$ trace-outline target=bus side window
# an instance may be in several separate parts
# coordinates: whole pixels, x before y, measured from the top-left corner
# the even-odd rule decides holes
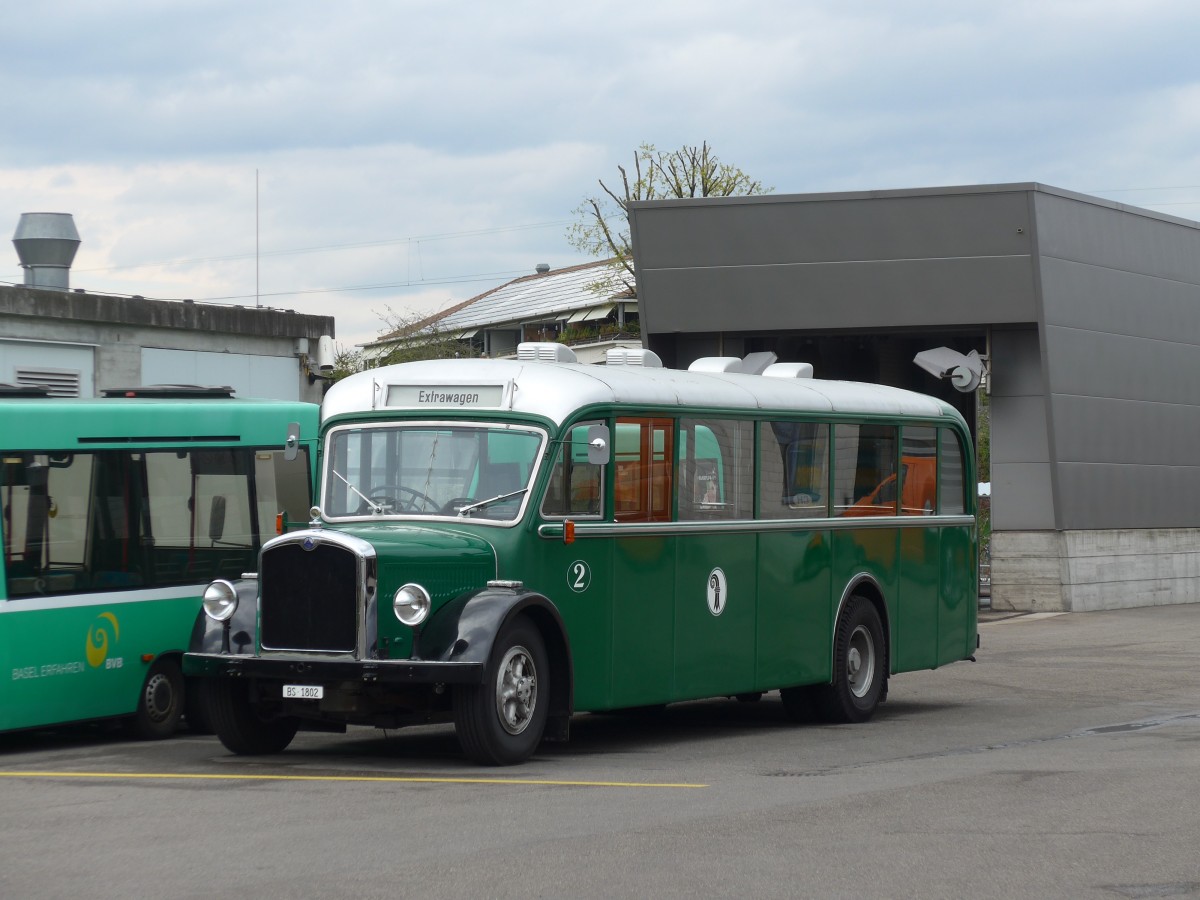
[[[84,561],[93,459],[91,454],[64,454],[59,456],[31,453],[5,454],[0,496],[3,508],[4,557],[9,596],[59,594],[90,588]]]
[[[669,521],[671,517],[674,421],[670,419],[617,419],[614,453],[613,457],[615,476],[614,492],[615,516],[618,521],[645,522]]]
[[[753,513],[753,423],[738,420],[682,419],[680,423],[680,459],[679,515],[680,520],[750,518]]]
[[[766,519],[822,518],[828,515],[828,494],[829,426],[823,423],[779,421],[760,423],[760,484],[759,517]]]
[[[897,514],[897,439],[895,426],[867,424],[837,424],[834,429],[834,514],[840,516],[892,516]]]
[[[963,451],[955,432],[949,428],[942,428],[940,434],[939,495],[940,500],[939,511],[943,514],[961,514],[966,513],[964,475]]]
[[[937,429],[931,426],[904,426],[902,434],[901,470],[901,495],[900,514],[907,516],[931,515],[937,511]]]
[[[542,506],[542,514],[547,517],[599,517],[603,515],[602,492],[604,467],[588,463],[588,429],[596,422],[586,422],[572,427],[560,445]]]

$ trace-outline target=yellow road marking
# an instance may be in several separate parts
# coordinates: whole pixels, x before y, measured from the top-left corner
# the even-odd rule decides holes
[[[0,771],[0,777],[17,778],[67,778],[122,779],[290,781],[422,783],[445,784],[484,784],[502,786],[549,786],[635,788],[665,788],[684,789],[707,788],[708,784],[672,783],[653,783],[532,779],[468,778],[424,776],[341,776],[262,774],[148,773],[22,771]]]

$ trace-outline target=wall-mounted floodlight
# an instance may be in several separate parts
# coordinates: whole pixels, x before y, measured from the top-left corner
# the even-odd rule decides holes
[[[946,347],[940,347],[918,353],[914,358],[914,363],[939,379],[949,379],[956,390],[966,393],[974,391],[981,383],[984,372],[984,361],[976,351],[972,350],[965,355]]]

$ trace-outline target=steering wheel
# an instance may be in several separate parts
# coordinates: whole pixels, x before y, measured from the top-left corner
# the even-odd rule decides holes
[[[422,512],[439,508],[437,502],[427,495],[408,486],[396,484],[385,484],[372,488],[367,496],[370,501],[382,507],[384,512]]]

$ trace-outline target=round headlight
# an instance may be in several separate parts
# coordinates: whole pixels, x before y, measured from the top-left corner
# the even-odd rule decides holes
[[[405,585],[398,589],[394,596],[393,607],[396,616],[404,624],[410,626],[418,625],[427,617],[431,607],[431,597],[427,590],[417,584],[411,583]]]
[[[205,613],[212,619],[219,622],[223,622],[229,619],[234,613],[238,604],[237,592],[228,581],[217,580],[207,586],[203,594],[202,602]]]

